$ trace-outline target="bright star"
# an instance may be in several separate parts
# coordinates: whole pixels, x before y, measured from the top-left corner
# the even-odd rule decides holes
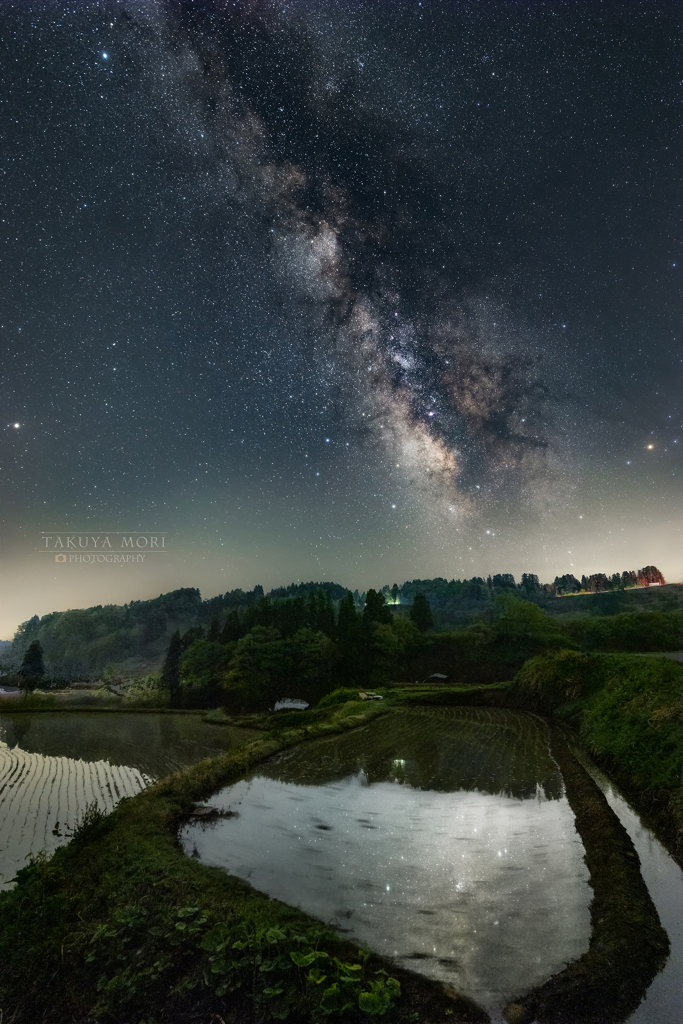
[[[108,59],[108,54],[105,52],[102,53],[102,58],[106,60]]]

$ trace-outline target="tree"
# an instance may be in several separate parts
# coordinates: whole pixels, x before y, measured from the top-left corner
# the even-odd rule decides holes
[[[596,573],[589,576],[587,589],[592,593],[605,592],[608,588],[608,583],[606,575],[603,573]]]
[[[356,611],[354,596],[350,593],[340,602],[336,632],[340,654],[340,670],[344,682],[348,684],[359,684],[364,674],[361,670],[361,652],[362,636],[361,617]]]
[[[537,574],[523,573],[520,585],[520,589],[525,591],[528,593],[534,593],[541,590],[539,579]]]
[[[223,683],[229,702],[241,707],[263,710],[279,698],[287,695],[286,690],[292,678],[293,659],[292,644],[282,640],[278,629],[257,625],[243,638],[236,643],[228,672]]]
[[[308,626],[315,631],[320,631],[333,638],[335,634],[335,628],[334,611],[329,593],[321,590],[314,593],[309,594],[306,606],[308,622]]]
[[[181,684],[178,702],[183,706],[207,706],[218,701],[220,694],[220,688],[226,677],[236,644],[226,645],[213,641],[198,639],[188,646],[181,656],[180,665]]]
[[[395,582],[391,589],[391,594],[393,603],[396,604],[399,602],[400,588]]]
[[[362,618],[364,627],[370,627],[374,622],[389,624],[393,621],[393,616],[386,604],[384,596],[381,592],[377,593],[374,589],[370,589],[367,593]]]
[[[185,650],[193,643],[197,640],[204,639],[204,628],[201,626],[196,626],[188,629],[182,636],[182,649]]]
[[[220,642],[226,644],[241,639],[245,631],[241,624],[237,609],[235,608],[229,612],[219,638]]]
[[[180,673],[180,660],[184,649],[179,630],[177,628],[171,638],[162,670],[161,677],[162,682],[170,691],[173,696],[179,689],[181,680]]]
[[[214,617],[211,622],[209,630],[207,636],[207,640],[211,642],[218,642],[220,633],[219,628],[218,618]]]
[[[430,606],[426,596],[420,593],[416,593],[409,614],[410,619],[422,633],[434,628],[434,622]]]
[[[353,596],[350,592],[340,603],[337,624],[337,636],[340,643],[345,644],[356,641],[359,634],[359,617],[356,611]]]
[[[570,594],[575,593],[582,589],[582,583],[572,574],[566,574],[561,577],[556,577],[554,583],[557,594]]]
[[[571,646],[558,623],[535,604],[513,595],[505,595],[495,597],[495,618],[490,628],[490,639],[488,645],[488,654],[499,661],[500,665],[509,665],[511,671],[515,671],[529,658],[541,652]]]
[[[293,678],[290,684],[298,688],[292,696],[302,696],[311,703],[316,702],[326,693],[333,689],[333,670],[338,659],[338,648],[335,642],[322,631],[316,631],[310,628],[302,628],[292,638],[289,645],[293,656]]]
[[[41,645],[38,640],[33,640],[29,646],[24,656],[21,667],[18,671],[21,681],[20,686],[25,689],[33,689],[45,674],[45,669],[43,661],[43,653]]]
[[[369,683],[373,686],[379,686],[393,679],[405,679],[407,665],[426,643],[416,624],[401,616],[392,617],[392,624],[374,623],[371,628],[371,637],[367,650],[366,660],[369,671]]]
[[[647,566],[637,571],[637,586],[665,585],[665,579],[662,573],[654,566]]]

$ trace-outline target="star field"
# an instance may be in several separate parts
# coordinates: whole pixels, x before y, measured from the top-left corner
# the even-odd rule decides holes
[[[575,566],[589,573],[655,562],[672,579],[683,574],[680,546],[681,345],[680,8],[672,4],[344,3],[121,2],[115,3],[3,3],[0,8],[2,57],[1,358],[3,407],[3,636],[36,611],[146,597],[177,586],[200,586],[205,597],[238,586],[275,586],[299,578],[335,579],[361,589],[397,579],[529,571],[551,579]],[[62,575],[34,557],[38,533],[47,529],[167,530],[175,545],[163,568]]]

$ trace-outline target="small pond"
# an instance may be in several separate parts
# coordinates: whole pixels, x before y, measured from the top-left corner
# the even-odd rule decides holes
[[[132,796],[157,778],[209,756],[215,756],[256,736],[252,731],[212,725],[193,715],[91,712],[0,713],[0,889],[9,886],[16,872],[41,850],[50,853],[68,840],[70,831],[89,803],[96,802],[102,811],[110,811],[123,796]]]
[[[413,969],[456,986],[489,1010],[498,1010],[509,998],[543,981],[587,950],[590,932],[588,871],[558,770],[549,753],[545,726],[533,717],[495,709],[458,708],[396,713],[339,737],[308,743],[278,756],[212,798],[210,803],[231,815],[185,826],[180,835],[186,852],[249,881],[255,887],[330,923],[353,939]]]

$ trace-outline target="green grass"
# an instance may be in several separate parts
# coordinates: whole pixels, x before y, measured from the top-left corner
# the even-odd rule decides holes
[[[19,873],[17,887],[0,895],[0,1004],[7,1019],[16,1022],[116,1021],[163,1022],[212,1018],[215,1012],[227,1022],[288,1019],[301,1021],[382,1016],[398,1001],[402,985],[379,957],[363,952],[303,913],[258,893],[239,880],[182,854],[175,840],[179,823],[190,813],[193,804],[235,780],[264,758],[308,738],[333,734],[365,723],[383,713],[382,705],[356,701],[333,707],[313,721],[297,718],[298,728],[281,730],[217,758],[208,759],[163,780],[132,799],[125,799],[108,817],[90,811],[76,831],[75,839],[48,860],[42,857]],[[411,1021],[413,1011],[402,1001],[392,1012],[392,1021]],[[421,981],[416,1001],[434,999],[431,982]],[[474,1009],[471,1015],[448,1017],[455,1020],[485,1019]]]
[[[683,665],[670,659],[633,655],[591,654],[566,651],[537,657],[524,664],[509,690],[510,703],[559,717],[577,728],[591,753],[608,767],[644,811],[652,815],[653,822],[679,861],[683,858]]]
[[[641,802],[646,800],[673,852],[683,853],[683,667],[670,659],[563,651],[531,658],[511,683],[480,686],[386,688],[383,702],[360,702],[355,691],[334,694],[314,709],[232,719],[219,710],[207,716],[218,727],[228,721],[261,729],[260,740],[172,775],[132,799],[124,800],[107,818],[92,812],[81,824],[73,841],[48,860],[40,859],[20,873],[15,890],[0,894],[0,1009],[13,1024],[85,1022],[154,1024],[223,1019],[226,1024],[286,1019],[302,1022],[387,1016],[393,1022],[486,1019],[477,1008],[447,998],[436,984],[388,966],[381,958],[358,949],[312,918],[253,890],[234,877],[183,855],[176,843],[177,828],[196,803],[239,778],[266,757],[297,743],[351,729],[400,707],[440,705],[508,706],[561,719],[578,729],[591,750]]]

